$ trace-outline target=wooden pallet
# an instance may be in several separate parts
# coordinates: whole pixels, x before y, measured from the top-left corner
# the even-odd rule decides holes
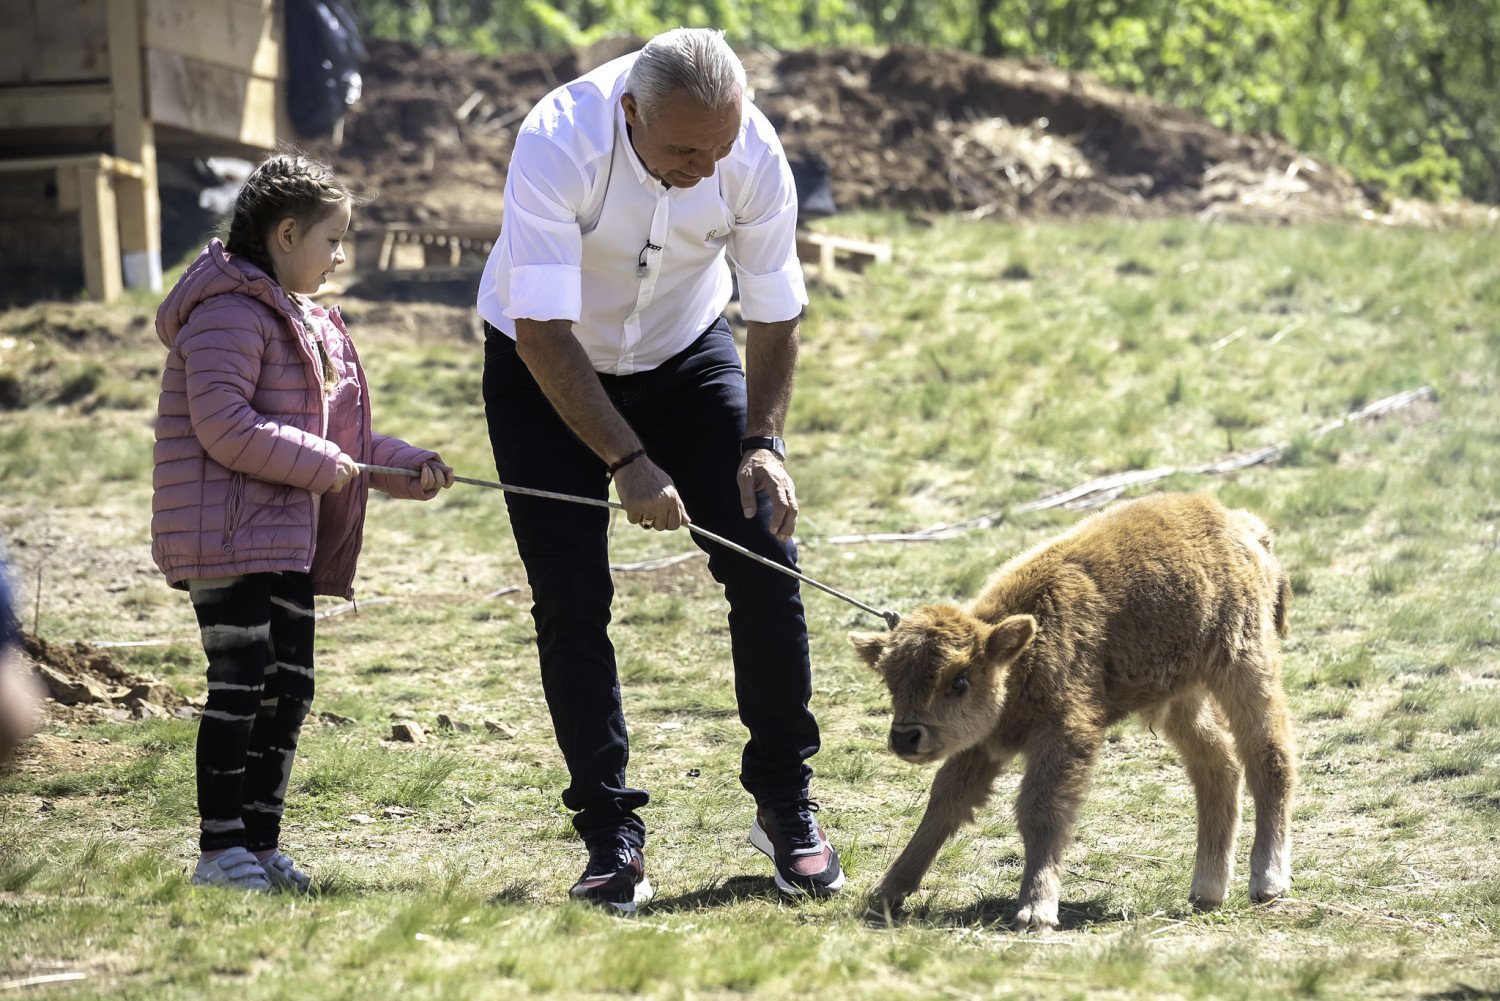
[[[359,228],[357,244],[367,240],[376,247],[373,268],[379,271],[409,271],[422,270],[434,265],[455,268],[462,266],[466,255],[473,259],[487,256],[500,231],[500,223],[392,223]],[[403,248],[413,248],[408,252],[403,252]]]
[[[891,260],[892,248],[888,243],[870,241],[801,229],[796,236],[798,258],[805,264],[815,265],[821,273],[831,273],[840,260],[851,270],[860,271],[870,263],[886,263]]]

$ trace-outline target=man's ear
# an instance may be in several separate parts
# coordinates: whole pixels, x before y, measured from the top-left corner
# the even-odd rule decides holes
[[[273,232],[273,239],[277,247],[283,252],[288,252],[292,251],[301,235],[300,228],[296,219],[289,216],[281,220],[277,223]]]
[[[868,633],[852,632],[847,635],[852,645],[869,666],[873,668],[878,662],[886,645],[888,634],[882,633]]]
[[[995,665],[1007,664],[1019,656],[1033,640],[1037,630],[1036,622],[1032,615],[1011,615],[994,627],[985,640],[985,651],[988,662]]]

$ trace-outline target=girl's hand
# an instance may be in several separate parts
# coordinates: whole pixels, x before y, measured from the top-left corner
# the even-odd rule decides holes
[[[423,464],[420,471],[420,486],[424,493],[431,493],[438,489],[445,489],[451,487],[454,482],[453,469],[436,458]]]
[[[358,468],[354,460],[346,454],[341,452],[337,458],[336,477],[328,492],[339,493],[343,488],[358,472]]]

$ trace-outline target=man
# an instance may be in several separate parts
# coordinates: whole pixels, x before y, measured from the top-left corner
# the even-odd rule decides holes
[[[807,300],[794,243],[797,201],[789,167],[772,127],[744,97],[745,71],[718,31],[678,28],[552,92],[527,116],[518,135],[505,189],[505,221],[481,282],[477,307],[486,323],[484,398],[497,469],[506,483],[604,500],[612,480],[629,522],[660,532],[692,522],[785,566],[794,566],[797,503],[781,437],[799,344],[799,317]],[[613,591],[607,551],[607,510],[508,493],[511,526],[530,582],[544,692],[571,779],[563,798],[589,851],[589,863],[570,894],[631,913],[652,894],[644,862],[646,792],[627,785],[628,741],[614,654],[607,632]],[[739,714],[749,733],[739,778],[757,804],[750,842],[773,859],[777,886],[788,895],[833,893],[845,882],[837,855],[813,817],[808,760],[819,747],[818,725],[808,709],[811,679],[806,628],[797,580],[708,541],[700,542],[726,595]],[[731,295],[733,265],[748,329],[744,368],[722,312]]]

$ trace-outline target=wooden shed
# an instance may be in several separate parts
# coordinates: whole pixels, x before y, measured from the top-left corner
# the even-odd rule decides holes
[[[286,124],[282,0],[0,0],[0,200],[0,243],[25,242],[49,227],[28,225],[18,206],[34,200],[39,213],[75,218],[85,283],[91,296],[106,301],[117,297],[123,285],[160,290],[162,282],[160,217],[157,170],[158,155],[257,157],[290,131]]]

